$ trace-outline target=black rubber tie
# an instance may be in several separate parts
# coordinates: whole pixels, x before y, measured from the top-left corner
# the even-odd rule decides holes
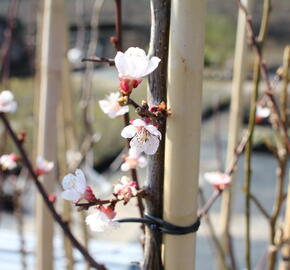
[[[189,226],[181,226],[175,225],[145,213],[143,218],[128,218],[113,220],[120,223],[142,223],[146,225],[151,229],[160,232],[173,235],[182,235],[192,233],[194,233],[198,231],[200,224],[200,217],[198,217],[195,223]]]

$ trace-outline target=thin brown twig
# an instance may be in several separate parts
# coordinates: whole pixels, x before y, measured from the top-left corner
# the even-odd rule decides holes
[[[222,190],[215,189],[210,198],[203,207],[199,210],[197,215],[198,215],[199,218],[201,218],[208,213],[208,212],[214,203],[221,194],[222,192]]]
[[[75,206],[80,207],[83,209],[87,210],[90,207],[95,206],[99,206],[107,204],[110,204],[115,205],[119,202],[123,202],[126,204],[128,201],[127,202],[125,198],[120,198],[115,197],[115,198],[105,200],[99,199],[97,199],[93,201],[86,203],[76,203]],[[142,198],[146,196],[146,191],[143,189],[139,189],[136,195],[132,196],[132,198],[136,198],[140,197]]]
[[[139,116],[144,117],[152,118],[153,122],[157,123],[157,124],[165,121],[166,120],[166,116],[163,114],[159,114],[159,115],[152,112],[148,109],[148,105],[146,103],[146,106],[141,106],[132,99],[130,98],[128,98],[127,104],[130,105],[132,105],[135,109],[135,111]]]
[[[239,158],[244,151],[245,149],[245,147],[249,139],[249,134],[247,131],[243,136],[240,142],[236,148],[235,151],[235,157],[231,166],[227,172],[225,173],[231,176],[234,172],[235,172],[237,163],[238,163]],[[208,212],[218,197],[222,194],[223,190],[215,189],[212,194],[210,198],[202,208],[198,211],[198,215],[200,218]]]
[[[287,127],[283,121],[282,121],[280,112],[276,101],[274,95],[274,90],[271,84],[269,76],[268,68],[262,56],[259,46],[258,42],[254,33],[254,29],[253,25],[252,18],[249,13],[245,6],[241,3],[241,0],[236,0],[239,6],[244,13],[246,18],[249,41],[253,48],[253,49],[259,60],[261,72],[261,74],[265,82],[267,87],[267,91],[265,91],[265,94],[268,98],[272,106],[271,107],[272,111],[274,115],[273,121],[275,121],[281,129],[282,135],[283,135],[288,152],[290,152],[290,142],[289,137],[287,131]]]
[[[270,215],[262,205],[260,201],[258,199],[253,193],[250,193],[248,194],[250,198],[254,203],[256,206],[261,212],[268,221],[269,219],[270,221],[271,217]]]
[[[18,139],[9,122],[9,121],[4,113],[0,113],[0,117],[5,127],[18,150],[21,156],[23,163],[27,168],[33,180],[36,187],[43,199],[45,204],[49,210],[54,219],[59,225],[62,229],[65,235],[69,238],[72,243],[79,251],[90,264],[94,268],[100,270],[106,270],[107,268],[102,264],[97,263],[93,258],[88,252],[76,238],[73,234],[68,225],[68,223],[64,222],[61,217],[57,212],[53,204],[49,199],[48,194],[39,180],[36,174],[25,150],[22,144]]]
[[[217,251],[224,270],[228,270],[229,268],[226,262],[226,260],[225,253],[219,240],[215,230],[210,216],[208,212],[207,214],[204,215],[204,218],[209,230],[210,236]],[[199,192],[201,204],[205,205],[206,204],[204,194],[202,189],[200,188],[199,187]]]
[[[122,51],[122,1],[120,0],[115,0],[115,6],[116,16],[115,25],[116,37],[112,38],[111,40],[115,47],[116,51]],[[138,207],[140,216],[144,218],[144,205],[142,199],[143,198],[137,197]],[[136,182],[137,184],[137,188],[139,188],[139,183],[136,169],[130,169],[132,180]],[[129,113],[123,114],[124,126],[126,126],[130,124],[130,120]],[[127,141],[127,146],[129,149],[129,144],[130,140],[128,138]],[[143,232],[145,232],[145,228],[143,224],[142,227]]]
[[[84,58],[80,61],[85,62],[90,62],[105,63],[109,64],[109,66],[114,66],[115,64],[115,63],[114,59],[110,58],[102,57],[93,56],[89,58]]]
[[[1,77],[0,80],[6,82],[9,76],[10,63],[10,59],[9,57],[12,41],[12,37],[18,9],[20,1],[18,0],[14,0],[10,2],[8,13],[7,26],[4,33],[4,41],[1,49],[0,60],[1,65],[0,70]]]

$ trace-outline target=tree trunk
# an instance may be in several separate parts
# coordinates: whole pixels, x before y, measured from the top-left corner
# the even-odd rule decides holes
[[[166,102],[167,88],[167,71],[168,49],[170,14],[170,1],[166,0],[151,0],[151,14],[152,18],[151,33],[151,37],[149,53],[150,56],[158,56],[161,60],[160,64],[156,71],[149,76],[149,88],[148,95],[150,105],[156,105],[163,101]],[[148,169],[146,185],[150,190],[152,197],[146,201],[146,212],[151,215],[162,219],[163,209],[163,191],[164,169],[165,134],[166,123],[165,122],[159,125],[159,129],[162,134],[162,139],[157,153],[153,156],[148,156]],[[146,228],[145,249],[145,255],[143,269],[150,270],[158,270],[163,269],[161,255],[162,235],[159,233]]]

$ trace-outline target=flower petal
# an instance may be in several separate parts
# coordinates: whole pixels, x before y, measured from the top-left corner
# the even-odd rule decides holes
[[[144,151],[146,154],[151,155],[155,154],[158,148],[160,140],[159,142],[159,140],[156,136],[152,135],[153,136],[149,136],[148,139],[145,144]]]
[[[118,111],[117,111],[116,115],[119,116],[123,115],[129,112],[129,106],[121,106],[120,110]]]
[[[130,170],[130,167],[128,163],[126,162],[125,162],[121,165],[121,169],[122,171],[126,171]]]
[[[81,195],[75,190],[71,189],[70,189],[63,191],[61,194],[61,195],[63,199],[76,202],[77,201],[80,199],[81,199]]]
[[[151,58],[149,62],[145,72],[144,71],[143,76],[146,76],[151,73],[158,67],[159,63],[162,60],[159,58],[154,56],[154,57]]]
[[[136,127],[146,126],[146,124],[143,120],[139,119],[135,119],[134,121],[133,119],[132,125]]]
[[[138,160],[138,166],[141,168],[143,168],[147,166],[147,160],[144,156],[140,156]]]
[[[121,135],[123,138],[133,138],[131,137],[135,136],[136,132],[136,128],[132,125],[129,125],[127,126],[122,130]]]
[[[134,150],[136,154],[139,155],[144,151],[145,143],[143,140],[142,142],[140,141],[135,137],[130,141],[130,146],[132,149],[133,152]]]
[[[161,133],[155,126],[151,125],[146,125],[148,126],[145,126],[146,131],[147,130],[152,134],[158,137],[159,137],[160,141],[162,136]]]
[[[99,105],[102,111],[106,114],[109,112],[110,108],[110,103],[105,99],[101,100],[99,100]]]
[[[64,190],[70,189],[73,188],[75,179],[75,176],[74,175],[70,173],[70,174],[65,175],[62,181],[62,186]]]
[[[86,183],[86,179],[84,174],[82,170],[78,169],[75,172],[77,179],[76,183],[76,187],[75,187],[78,192],[82,194],[84,194],[86,190],[87,185]]]
[[[115,57],[114,62],[115,60],[115,65],[119,73],[119,75],[120,77],[124,75],[128,75],[126,73],[127,66],[127,63],[125,54],[119,51],[118,51],[116,56]]]

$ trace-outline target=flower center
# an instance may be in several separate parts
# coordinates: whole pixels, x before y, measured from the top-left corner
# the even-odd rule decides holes
[[[146,142],[149,138],[150,134],[144,127],[138,127],[137,129],[137,133],[136,137],[138,141],[142,143]]]

